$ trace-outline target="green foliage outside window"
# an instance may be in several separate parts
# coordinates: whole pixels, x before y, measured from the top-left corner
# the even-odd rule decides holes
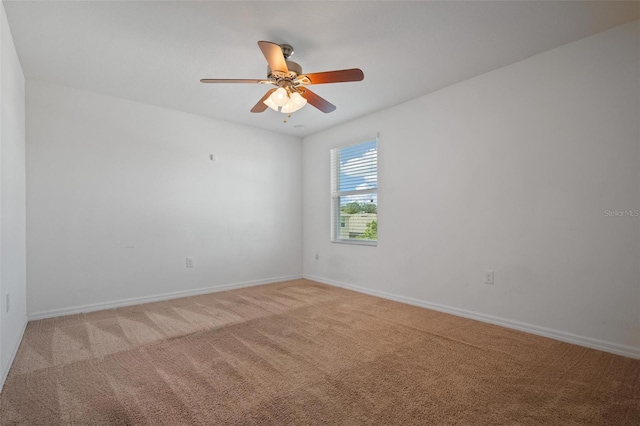
[[[357,202],[351,202],[341,207],[341,211],[346,214],[369,213],[377,213],[377,205],[372,203],[361,203]]]
[[[377,240],[377,221],[375,220],[373,221],[368,223],[366,229],[363,234],[358,237],[359,239],[376,240]]]

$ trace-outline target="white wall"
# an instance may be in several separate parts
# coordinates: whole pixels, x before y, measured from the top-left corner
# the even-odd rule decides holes
[[[34,318],[147,300],[151,297],[172,293],[176,295],[233,284],[259,283],[301,276],[301,139],[32,80],[27,80],[27,199],[28,313]],[[195,268],[185,268],[186,257],[194,257]],[[217,161],[210,161],[209,154],[217,155]]]
[[[639,120],[640,116],[639,23],[635,22],[586,38],[378,113],[303,139],[304,276],[330,283],[358,287],[363,290],[620,353],[640,357],[640,229],[638,217],[606,217],[605,210],[634,210],[640,208]],[[332,244],[329,240],[329,148],[363,139],[379,131],[379,242],[377,247]],[[495,269],[495,285],[484,285],[484,269]]]
[[[0,390],[3,384],[22,337],[27,320],[26,311],[26,301],[25,194],[25,85],[23,73],[16,53],[4,9],[4,5],[0,5],[0,173],[0,298]],[[8,312],[6,304],[7,294],[11,298]]]

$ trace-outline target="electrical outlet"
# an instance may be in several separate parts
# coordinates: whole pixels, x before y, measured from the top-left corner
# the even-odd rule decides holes
[[[10,310],[10,293],[6,294],[6,312],[8,313]]]
[[[190,257],[187,257],[186,260],[186,267],[189,268],[193,268],[194,266],[194,258]]]
[[[485,273],[485,281],[483,281],[487,284],[494,284],[494,271],[492,270],[486,270]]]

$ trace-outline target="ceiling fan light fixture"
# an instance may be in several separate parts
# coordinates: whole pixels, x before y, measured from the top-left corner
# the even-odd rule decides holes
[[[279,111],[279,107],[284,107],[289,101],[289,95],[286,89],[282,87],[280,87],[271,94],[264,102],[264,104],[276,111]]]
[[[299,110],[307,104],[307,100],[303,97],[297,92],[293,92],[290,96],[289,101],[282,108],[281,112],[289,114]]]

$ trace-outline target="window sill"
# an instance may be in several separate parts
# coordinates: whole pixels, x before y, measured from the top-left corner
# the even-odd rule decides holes
[[[377,241],[357,240],[332,240],[331,242],[333,243],[351,245],[372,246],[377,246]]]

